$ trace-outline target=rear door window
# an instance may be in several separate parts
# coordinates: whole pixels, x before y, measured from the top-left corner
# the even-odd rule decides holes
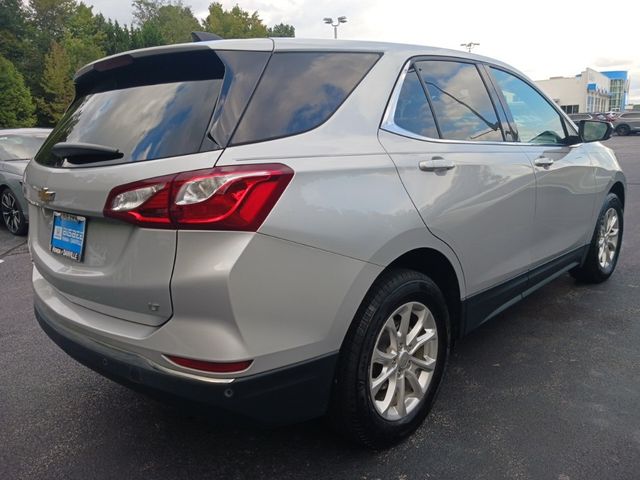
[[[495,109],[483,80],[475,64],[452,61],[428,60],[417,62],[415,65],[425,84],[431,100],[431,104],[443,139],[474,141],[503,141],[503,134]]]
[[[281,52],[273,55],[232,139],[231,145],[243,144],[298,134],[315,128],[326,121],[346,99],[377,61],[380,55],[376,53],[295,52]]]

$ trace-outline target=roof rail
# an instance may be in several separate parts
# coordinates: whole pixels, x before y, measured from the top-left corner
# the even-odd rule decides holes
[[[192,41],[195,42],[199,42],[217,40],[222,40],[222,37],[219,36],[213,33],[207,32],[191,32]]]

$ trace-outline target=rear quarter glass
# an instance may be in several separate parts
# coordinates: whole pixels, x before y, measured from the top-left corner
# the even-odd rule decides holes
[[[232,145],[251,143],[298,134],[316,128],[330,118],[375,64],[380,57],[379,53],[327,52],[279,52],[272,56],[231,141]]]

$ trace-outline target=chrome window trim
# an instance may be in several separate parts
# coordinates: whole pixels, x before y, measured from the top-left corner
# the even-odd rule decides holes
[[[572,147],[576,145],[546,144],[525,142],[503,141],[485,141],[463,140],[439,139],[423,136],[409,131],[395,124],[394,119],[395,112],[404,81],[415,58],[410,58],[404,65],[393,89],[379,128],[390,133],[395,134],[417,140],[435,143],[446,144],[495,145],[525,146],[548,147]],[[469,58],[466,63],[469,63]],[[486,64],[491,67],[491,64]],[[477,62],[472,63],[477,64]]]

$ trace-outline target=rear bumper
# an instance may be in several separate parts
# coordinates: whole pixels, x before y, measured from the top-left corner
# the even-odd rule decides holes
[[[189,378],[168,372],[139,355],[113,348],[71,331],[47,318],[36,306],[35,314],[40,326],[51,339],[70,356],[79,362],[112,380],[129,387],[168,401],[186,403],[197,410],[221,419],[231,416],[240,421],[248,421],[270,426],[299,422],[320,416],[327,412],[338,354],[334,353],[286,367],[242,378],[221,380],[196,377]]]

